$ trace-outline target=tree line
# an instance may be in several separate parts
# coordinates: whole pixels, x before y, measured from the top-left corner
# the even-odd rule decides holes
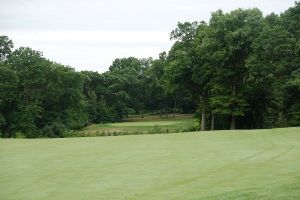
[[[261,128],[300,126],[300,120],[300,3],[296,1],[295,5],[280,15],[272,14],[264,16],[259,9],[237,9],[225,14],[221,9],[212,13],[209,22],[192,22],[178,23],[176,29],[171,32],[170,38],[175,42],[169,51],[160,54],[158,59],[147,58],[141,59],[132,57],[115,59],[107,72],[101,73],[89,71],[78,72],[68,66],[53,62],[43,57],[42,53],[27,47],[23,47],[13,50],[13,42],[6,36],[0,36],[0,137],[15,137],[21,135],[27,137],[64,137],[69,130],[81,129],[91,123],[103,123],[121,121],[129,115],[134,114],[144,115],[150,113],[172,117],[176,112],[189,113],[195,113],[199,120],[199,129],[204,130],[210,129]]]
[[[188,94],[181,93],[183,96],[176,97],[176,105],[174,105],[174,97],[166,91],[163,78],[164,74],[164,63],[149,58],[145,59],[140,59],[132,57],[119,59],[115,59],[107,72],[103,73],[88,71],[84,71],[78,72],[71,68],[58,63],[53,62],[43,57],[41,52],[33,50],[27,47],[21,47],[13,51],[13,42],[6,36],[0,36],[1,49],[0,76],[0,131],[1,137],[65,137],[69,130],[79,130],[88,125],[94,123],[104,123],[121,121],[129,115],[137,114],[142,117],[146,113],[158,114],[162,117],[173,116],[175,112],[191,113],[195,111],[195,107]]]

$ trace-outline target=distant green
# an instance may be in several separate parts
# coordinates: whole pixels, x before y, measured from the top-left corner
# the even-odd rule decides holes
[[[98,136],[114,134],[130,134],[128,135],[137,134],[151,134],[168,133],[172,133],[192,131],[196,131],[198,127],[198,123],[196,119],[191,116],[193,115],[180,115],[175,118],[172,117],[168,118],[159,118],[158,116],[141,118],[142,117],[129,118],[124,122],[115,123],[97,124],[91,125],[85,128],[81,131],[77,131],[80,135],[89,136]]]
[[[289,199],[300,199],[300,128],[279,129],[242,131],[218,131],[201,133],[197,132],[190,133],[139,135],[115,137],[94,137],[50,139],[0,139],[0,200],[89,200],[93,199],[114,200],[171,200],[242,199],[284,200]]]

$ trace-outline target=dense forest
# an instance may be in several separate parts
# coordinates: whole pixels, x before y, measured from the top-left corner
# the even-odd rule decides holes
[[[213,12],[209,21],[178,23],[177,27],[171,33],[169,38],[175,42],[168,52],[162,52],[157,59],[148,58],[140,59],[134,57],[115,59],[107,72],[103,73],[88,71],[77,72],[72,68],[49,60],[43,57],[41,52],[25,47],[14,49],[13,41],[6,36],[0,36],[0,137],[16,137],[20,135],[27,137],[64,137],[69,130],[77,130],[93,123],[103,123],[121,121],[131,114],[145,115],[150,113],[161,115],[161,117],[173,117],[174,113],[195,113],[199,120],[199,129],[203,130],[224,129],[250,129],[295,126],[300,126],[300,3],[296,1],[295,6],[279,15],[273,13],[266,16],[258,9],[238,9],[225,14],[222,10]]]

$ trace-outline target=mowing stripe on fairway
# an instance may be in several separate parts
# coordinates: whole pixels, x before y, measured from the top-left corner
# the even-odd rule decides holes
[[[148,200],[157,199],[188,199],[192,200],[205,199],[300,199],[300,128],[287,128],[281,129],[238,131],[223,131],[152,135],[134,136],[49,139],[0,139],[0,199],[10,200],[61,199],[144,199]]]

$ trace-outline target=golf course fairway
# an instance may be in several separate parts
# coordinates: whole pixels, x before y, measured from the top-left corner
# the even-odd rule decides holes
[[[222,131],[167,134],[139,135],[108,137],[93,137],[50,139],[0,139],[0,200],[91,200],[95,199],[112,200],[169,200],[244,199],[268,199],[272,200],[281,199],[300,199],[300,128],[282,128],[284,129]]]

